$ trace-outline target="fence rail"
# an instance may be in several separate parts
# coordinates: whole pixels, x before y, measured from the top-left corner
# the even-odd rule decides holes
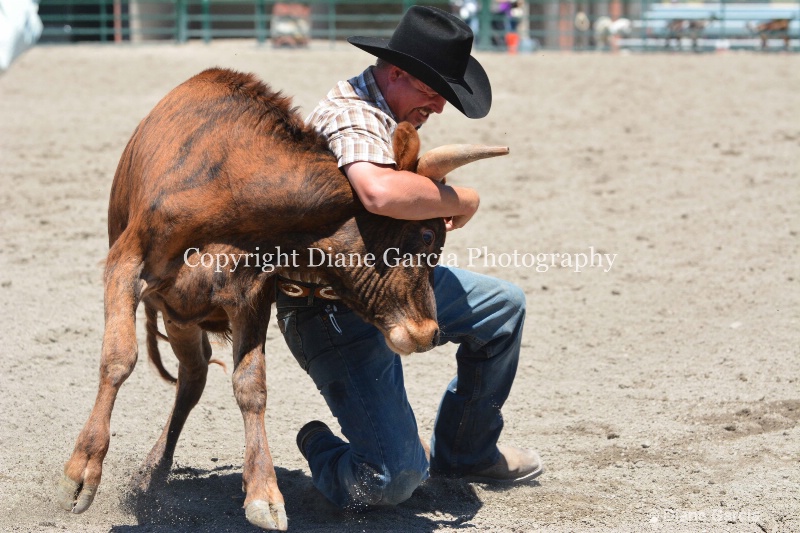
[[[472,24],[476,30],[476,43],[482,49],[546,49],[575,50],[625,48],[648,50],[681,47],[682,42],[691,41],[692,49],[731,47],[757,48],[764,44],[800,51],[800,0],[779,3],[755,2],[674,3],[643,0],[534,0],[516,5],[516,9],[503,11],[497,0],[479,0],[481,8]],[[181,43],[194,39],[206,41],[223,38],[255,39],[259,43],[274,42],[277,21],[276,7],[285,4],[271,0],[40,0],[39,11],[44,27],[42,42],[100,41],[111,42],[169,40]],[[320,0],[302,3],[307,9],[307,38],[335,41],[354,34],[380,36],[389,36],[405,10],[416,2],[409,0]],[[756,32],[757,24],[778,19],[788,20],[785,31]],[[458,0],[434,0],[423,3],[458,12]],[[627,21],[627,26],[619,24],[616,32],[611,23]],[[702,29],[689,30],[690,22]],[[675,24],[682,20],[683,31]]]

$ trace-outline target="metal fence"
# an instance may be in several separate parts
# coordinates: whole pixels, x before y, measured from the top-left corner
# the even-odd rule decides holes
[[[478,0],[479,10],[472,23],[478,48],[517,51],[540,49],[577,50],[702,50],[728,48],[800,49],[800,0],[789,2],[733,2],[697,3],[643,0],[535,0],[521,3]],[[39,12],[44,25],[43,42],[97,41],[102,42],[132,42],[167,40],[181,43],[193,39],[211,40],[225,38],[256,39],[259,43],[276,42],[281,8],[288,4],[266,0],[40,0]],[[354,34],[389,36],[403,13],[416,2],[404,0],[322,0],[300,4],[305,8],[303,32],[307,38],[335,41]],[[471,0],[439,0],[423,2],[457,13]],[[758,26],[776,20],[778,25],[764,29]]]
[[[39,13],[44,25],[43,41],[74,41],[89,40],[105,42],[114,41],[173,40],[181,43],[191,39],[249,38],[266,43],[272,36],[276,17],[275,8],[287,3],[264,0],[40,0]],[[325,0],[302,4],[309,8],[309,37],[313,39],[342,39],[357,31],[365,35],[389,35],[403,14],[414,2],[403,0]],[[448,3],[440,1],[426,4],[448,9]]]

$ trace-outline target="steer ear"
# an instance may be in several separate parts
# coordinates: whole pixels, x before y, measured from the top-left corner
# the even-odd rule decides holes
[[[401,122],[397,127],[393,136],[393,145],[395,162],[398,170],[405,170],[415,172],[417,168],[417,160],[420,148],[420,140],[416,129],[409,122]]]
[[[416,172],[421,175],[428,177],[436,181],[443,181],[446,175],[453,170],[472,162],[488,158],[509,154],[509,148],[504,146],[490,146],[463,144],[453,144],[435,148],[425,153],[418,162]]]

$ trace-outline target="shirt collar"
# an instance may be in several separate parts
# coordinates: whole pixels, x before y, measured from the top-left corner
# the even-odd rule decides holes
[[[374,66],[370,66],[357,76],[352,78],[348,81],[355,91],[359,98],[373,105],[385,113],[394,120],[396,120],[394,115],[380,90],[374,75]]]

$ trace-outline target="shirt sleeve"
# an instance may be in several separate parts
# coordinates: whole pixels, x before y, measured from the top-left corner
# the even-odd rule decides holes
[[[329,147],[336,156],[340,167],[359,161],[391,165],[395,164],[393,150],[391,144],[391,137],[393,133],[393,125],[382,112],[368,105],[341,108],[324,119],[320,132],[326,137]]]

